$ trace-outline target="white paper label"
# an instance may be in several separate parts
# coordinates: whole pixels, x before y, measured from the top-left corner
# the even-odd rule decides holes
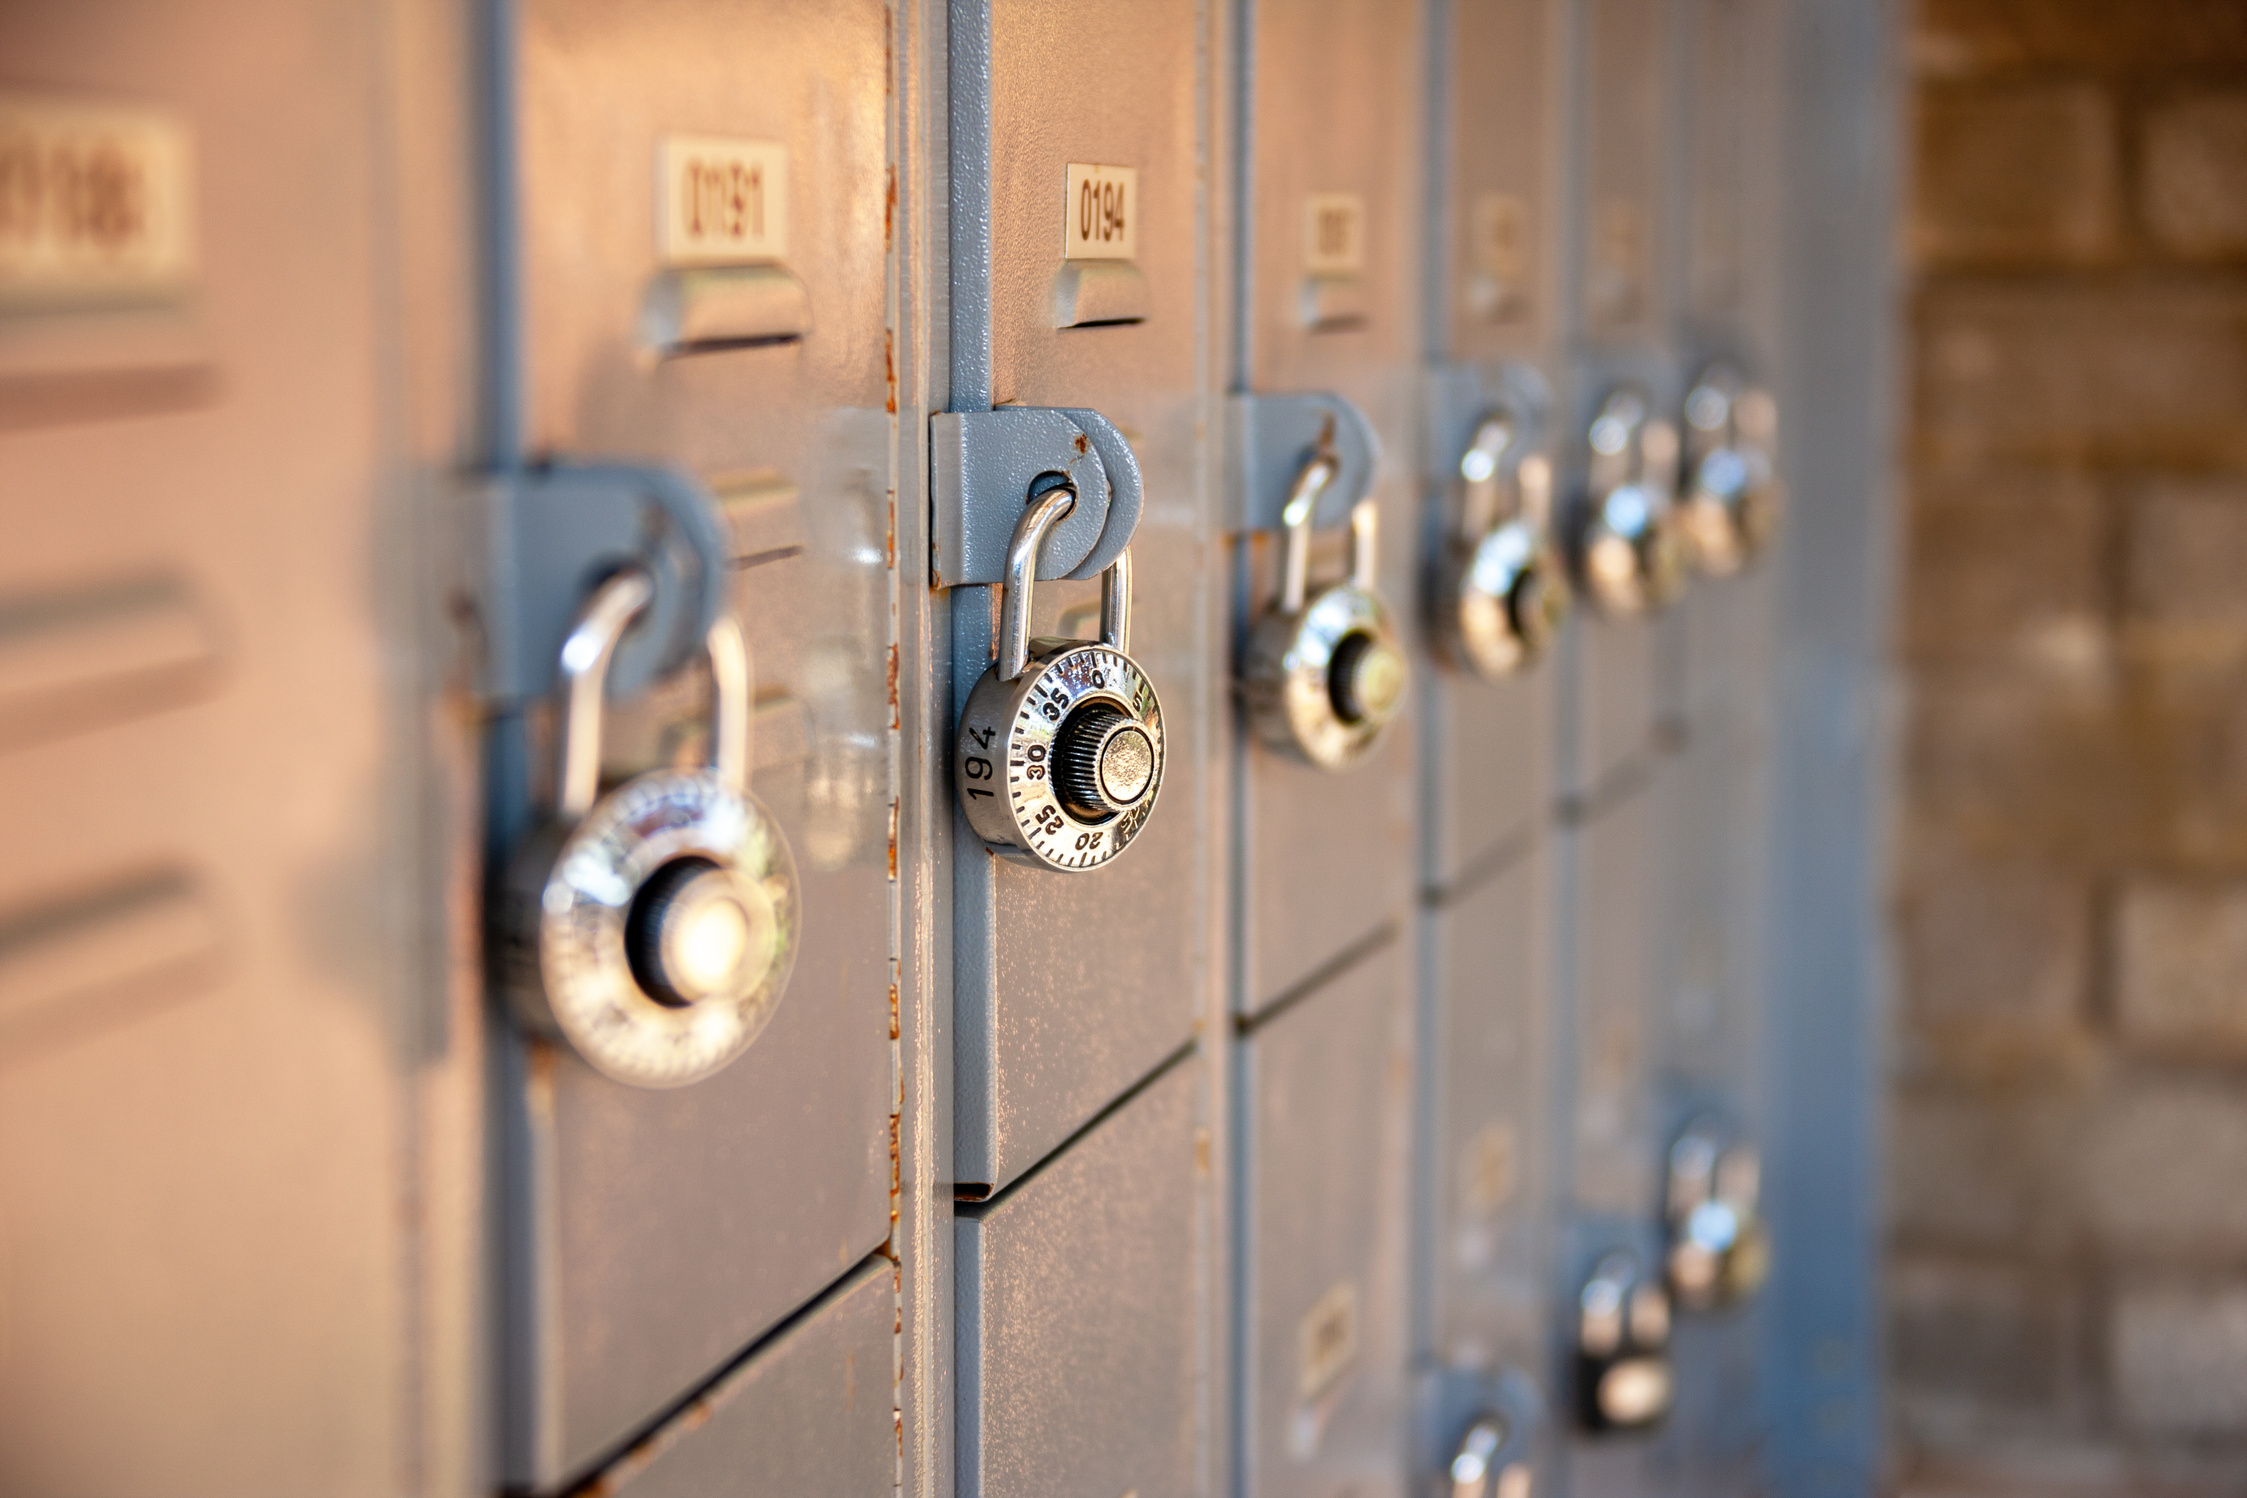
[[[751,264],[784,260],[787,253],[788,160],[784,144],[740,139],[673,136],[660,141],[657,171],[658,257],[663,265],[675,267]]]
[[[1132,260],[1136,255],[1137,201],[1136,168],[1072,163],[1066,167],[1064,258],[1068,259]]]
[[[1364,271],[1366,234],[1364,200],[1360,195],[1341,193],[1310,194],[1305,201],[1304,270],[1312,277],[1355,276]]]
[[[0,95],[0,301],[18,304],[135,301],[182,291],[193,273],[192,153],[188,132],[172,118],[149,110],[28,95]]]

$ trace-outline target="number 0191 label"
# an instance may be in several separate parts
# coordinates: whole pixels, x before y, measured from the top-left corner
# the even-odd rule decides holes
[[[662,264],[673,267],[756,264],[786,259],[788,230],[788,158],[785,144],[730,138],[672,136],[660,141],[657,168],[658,253]]]
[[[1137,199],[1137,173],[1136,168],[1072,163],[1067,166],[1064,247],[1065,259],[1136,259]]]

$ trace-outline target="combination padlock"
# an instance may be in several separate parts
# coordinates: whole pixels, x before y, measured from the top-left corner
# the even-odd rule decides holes
[[[1435,635],[1451,662],[1489,681],[1525,668],[1542,656],[1556,634],[1569,606],[1570,592],[1550,536],[1552,472],[1548,459],[1527,450],[1530,434],[1523,413],[1499,408],[1482,417],[1458,467],[1458,527],[1447,537],[1433,589]]]
[[[1661,1282],[1644,1275],[1637,1254],[1622,1249],[1603,1256],[1578,1296],[1576,1335],[1576,1396],[1578,1419],[1589,1433],[1637,1431],[1657,1424],[1668,1414],[1674,1400],[1674,1379],[1669,1349],[1672,1319],[1669,1298]]]
[[[1686,397],[1682,525],[1695,565],[1707,575],[1728,575],[1741,569],[1768,545],[1784,509],[1784,492],[1775,470],[1777,411],[1769,392],[1749,384],[1736,366],[1720,360],[1704,369]]]
[[[647,574],[626,569],[596,588],[561,647],[564,701],[555,814],[517,853],[499,904],[504,987],[513,1008],[529,1026],[564,1037],[593,1067],[615,1080],[652,1089],[682,1086],[712,1074],[741,1054],[763,1029],[787,985],[796,956],[800,919],[797,875],[786,835],[748,788],[752,681],[748,651],[737,623],[722,615],[704,637],[714,690],[711,765],[697,769],[657,769],[598,796],[605,677],[619,640],[654,597]]]
[[[1670,1151],[1665,1208],[1669,1237],[1667,1264],[1669,1282],[1680,1309],[1697,1312],[1721,1310],[1752,1297],[1766,1278],[1769,1266],[1769,1233],[1760,1215],[1760,1152],[1752,1141],[1736,1137],[1717,1120],[1698,1119],[1682,1133]]]
[[[1459,1441],[1446,1470],[1445,1498],[1532,1498],[1534,1473],[1526,1438],[1506,1412],[1485,1409],[1473,1418]]]
[[[1130,562],[1126,548],[1102,575],[1100,641],[1029,636],[1037,554],[1048,532],[1077,501],[1076,488],[1058,475],[1049,475],[1049,486],[1034,490],[1010,538],[997,659],[973,688],[961,716],[955,743],[955,781],[968,822],[993,850],[1020,863],[1073,873],[1099,868],[1116,859],[1140,833],[1159,796],[1165,757],[1164,726],[1157,692],[1129,653]]]
[[[1349,577],[1308,598],[1308,573],[1312,518],[1320,497],[1341,471],[1340,460],[1323,439],[1298,475],[1283,509],[1282,589],[1279,603],[1254,626],[1245,660],[1244,687],[1251,722],[1264,743],[1327,771],[1344,771],[1365,758],[1403,706],[1409,669],[1388,610],[1375,590],[1377,510],[1371,500],[1360,501],[1351,511]]]
[[[1577,581],[1603,614],[1626,617],[1660,609],[1676,599],[1686,582],[1688,560],[1674,498],[1678,453],[1677,431],[1669,422],[1654,418],[1644,392],[1627,385],[1610,393],[1588,428],[1589,459],[1585,500],[1578,514],[1572,548]]]

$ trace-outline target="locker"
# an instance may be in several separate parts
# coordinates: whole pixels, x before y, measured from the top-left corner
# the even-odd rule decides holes
[[[1642,404],[1644,421],[1628,433],[1629,451],[1641,454],[1650,485],[1658,491],[1674,488],[1680,378],[1670,343],[1677,211],[1675,47],[1670,0],[1587,0],[1575,12],[1579,69],[1577,179],[1571,237],[1577,279],[1571,303],[1573,352],[1563,407],[1579,580],[1591,584],[1584,548],[1599,494],[1615,480],[1601,471],[1623,460],[1611,438],[1624,436],[1600,423],[1620,393]],[[1573,658],[1578,676],[1564,774],[1568,793],[1591,796],[1656,753],[1662,721],[1678,711],[1674,627],[1661,610],[1669,589],[1656,585],[1650,604],[1602,609],[1597,588],[1588,586]],[[1653,532],[1673,531],[1674,527],[1655,520]]]
[[[1657,1145],[1651,1091],[1659,934],[1653,924],[1660,900],[1657,796],[1643,789],[1613,803],[1576,829],[1573,880],[1573,990],[1564,1002],[1569,1006],[1566,1097],[1570,1178],[1563,1193],[1579,1209],[1625,1217],[1650,1213],[1656,1200]]]
[[[813,1493],[873,1497],[893,1491],[896,1483],[894,1351],[896,1264],[877,1254],[757,1347],[597,1478],[595,1491],[638,1498],[706,1498],[715,1494],[762,1498]]]
[[[397,1068],[435,1078],[461,1046],[437,943],[448,918],[419,880],[441,750],[416,735],[424,677],[412,602],[419,509],[445,456],[401,386],[407,367],[429,396],[457,396],[457,350],[393,300],[400,228],[371,212],[412,132],[378,107],[380,24],[347,4],[118,5],[0,11],[0,112],[10,221],[0,265],[0,702],[0,1075],[0,1490],[17,1493],[388,1493],[415,1407],[417,1290],[396,1273],[421,1241],[402,1206],[418,1125]],[[453,268],[441,246],[414,266],[440,286]],[[469,1401],[473,1390],[440,1370],[429,1382]]]
[[[1421,1259],[1425,1324],[1417,1329],[1416,1353],[1436,1366],[1491,1373],[1508,1368],[1540,1373],[1547,1334],[1551,1197],[1549,976],[1546,947],[1552,913],[1548,846],[1542,839],[1485,877],[1451,894],[1432,912],[1428,978],[1433,999],[1420,1106],[1427,1123]]]
[[[956,7],[952,20],[954,108],[989,108],[987,153],[968,169],[956,139],[951,190],[955,222],[988,218],[979,256],[954,255],[954,366],[975,365],[980,394],[955,373],[954,409],[985,403],[1094,409],[1117,425],[1139,463],[1146,499],[1131,540],[1132,654],[1160,697],[1166,734],[1159,798],[1125,856],[1088,873],[1057,873],[975,853],[972,833],[956,851],[956,1179],[979,1190],[1000,1190],[1185,1043],[1207,1000],[1216,851],[1208,840],[1206,763],[1222,655],[1213,598],[1208,362],[1202,341],[1207,291],[1198,162],[1204,146],[1194,67],[1204,19],[1196,6],[1002,3]],[[1039,636],[1089,636],[1098,618],[1099,582],[1056,579],[1037,584],[1032,629]],[[992,588],[954,590],[955,693],[964,694],[990,661]],[[1058,57],[1097,58],[1102,86],[1088,89],[1081,68],[1053,66]]]
[[[888,15],[881,5],[727,7],[690,0],[631,8],[542,0],[521,8],[510,66],[520,258],[520,382],[526,452],[666,465],[697,480],[717,509],[754,676],[754,787],[795,850],[802,925],[793,978],[763,1032],[735,1063],[690,1085],[662,1091],[619,1085],[562,1044],[501,1039],[507,1280],[502,1460],[510,1482],[543,1489],[586,1471],[881,1244],[890,1233],[889,866],[889,393],[885,368]],[[702,677],[687,670],[634,694],[619,682],[604,747],[611,777],[708,754]],[[536,783],[500,784],[492,808],[502,847],[540,801]]]
[[[1238,1043],[1240,1095],[1238,1269],[1237,1479],[1242,1493],[1338,1498],[1343,1494],[1402,1495],[1405,1481],[1405,1230],[1409,1067],[1406,950],[1391,943],[1260,1019]]]
[[[1204,1492],[1204,1401],[1210,1370],[1210,1263],[1205,1240],[1208,1133],[1202,1122],[1205,1063],[1193,1053],[1181,1055],[1063,1148],[988,1202],[963,1207],[956,1221],[958,1493],[981,1498],[1023,1495],[1138,1493],[1143,1498]]]
[[[1419,96],[1423,40],[1416,12],[1362,0],[1321,0],[1315,4],[1245,8],[1238,41],[1243,97],[1238,233],[1243,241],[1236,384],[1250,402],[1328,391],[1361,413],[1380,455],[1364,490],[1330,487],[1318,501],[1308,572],[1323,585],[1344,573],[1352,504],[1370,497],[1378,592],[1393,618],[1411,606],[1417,567],[1417,500],[1412,482],[1420,340],[1417,218],[1421,124],[1416,110],[1388,105]],[[1404,915],[1411,888],[1415,807],[1411,724],[1408,712],[1389,722],[1361,761],[1338,773],[1309,766],[1247,732],[1236,808],[1243,933],[1241,1008],[1253,1012],[1310,981]],[[1234,614],[1243,652],[1257,620],[1268,617],[1285,594],[1281,542],[1272,517],[1258,517],[1263,529],[1236,542]],[[1245,524],[1249,495],[1236,485],[1234,526]],[[1293,470],[1302,446],[1271,458]]]

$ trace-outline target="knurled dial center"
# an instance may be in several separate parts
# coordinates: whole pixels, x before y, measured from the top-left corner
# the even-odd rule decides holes
[[[1096,703],[1081,708],[1064,722],[1058,734],[1057,757],[1059,789],[1071,806],[1090,816],[1107,816],[1126,810],[1146,795],[1154,778],[1156,759],[1154,745],[1145,728],[1128,714],[1111,705]]]

